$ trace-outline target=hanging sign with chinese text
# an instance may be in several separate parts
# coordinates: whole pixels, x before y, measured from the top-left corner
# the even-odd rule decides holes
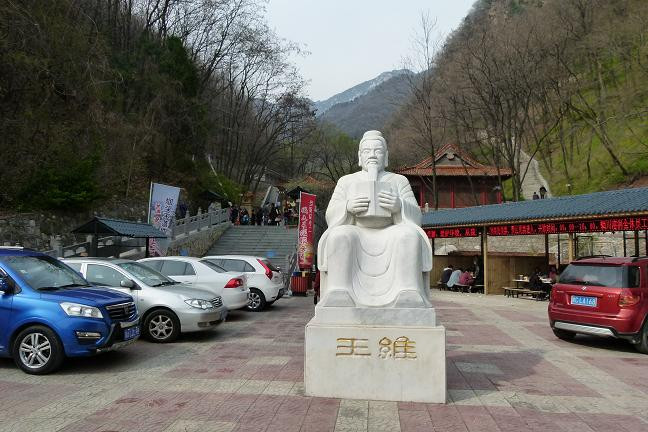
[[[300,269],[309,269],[313,266],[314,252],[314,230],[315,204],[316,195],[300,192],[299,220],[298,225],[298,243],[297,247],[298,259],[298,264]]]
[[[648,229],[648,217],[625,217],[621,218],[598,219],[583,221],[549,222],[542,223],[499,225],[487,227],[487,235],[492,236],[531,235],[575,233],[602,232],[635,231]]]
[[[427,237],[432,239],[437,238],[449,238],[472,237],[478,237],[480,234],[480,229],[473,227],[463,227],[459,228],[452,228],[430,229],[424,229],[427,235]]]

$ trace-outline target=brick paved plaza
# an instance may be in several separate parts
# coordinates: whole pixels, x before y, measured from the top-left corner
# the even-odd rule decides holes
[[[183,336],[177,344],[159,345],[141,341],[127,349],[93,358],[68,360],[60,372],[45,377],[29,376],[18,370],[9,359],[0,359],[0,432],[43,431],[201,431],[559,431],[648,431],[648,356],[638,354],[626,343],[582,337],[572,344],[556,339],[547,325],[546,302],[434,291],[431,296],[440,320],[447,328],[448,403],[444,405],[328,399],[305,397],[302,384],[304,326],[313,314],[312,297],[280,299],[270,310],[260,313],[234,312],[228,322],[212,333]]]

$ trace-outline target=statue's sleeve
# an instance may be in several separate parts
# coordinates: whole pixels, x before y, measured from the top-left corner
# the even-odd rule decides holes
[[[345,188],[342,181],[338,181],[326,211],[326,220],[329,229],[336,226],[350,223],[350,216],[347,211],[347,200],[348,200]]]
[[[347,203],[347,195],[344,184],[345,183],[341,178],[336,185],[332,196],[329,202],[326,212],[326,220],[328,228],[324,233],[318,243],[318,254],[317,252],[318,268],[322,271],[328,271],[326,246],[329,233],[332,228],[341,225],[352,223],[352,218],[348,213],[346,209]],[[322,287],[326,286],[326,282],[322,282]]]
[[[395,223],[402,223],[404,222],[413,223],[419,226],[421,225],[421,213],[420,208],[417,202],[410,185],[406,178],[402,177],[397,183],[398,185],[398,194],[401,201],[401,213],[395,217]]]
[[[422,217],[419,205],[414,195],[408,180],[404,177],[400,177],[397,182],[398,188],[398,194],[401,201],[401,212],[394,217],[394,223],[398,224],[405,223],[414,224],[421,238],[421,262],[423,271],[428,273],[432,268],[432,250],[431,245],[427,236],[421,227],[421,221]]]

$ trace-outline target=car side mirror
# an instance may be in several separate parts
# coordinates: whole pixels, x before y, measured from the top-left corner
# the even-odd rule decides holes
[[[139,289],[139,285],[138,287],[133,280],[129,279],[124,279],[120,281],[120,286],[124,288],[128,288],[132,290],[136,290]]]
[[[14,291],[10,284],[7,277],[0,277],[0,293],[3,294],[10,294]]]

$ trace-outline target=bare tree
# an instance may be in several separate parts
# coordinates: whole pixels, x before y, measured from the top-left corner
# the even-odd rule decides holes
[[[432,183],[431,187],[434,203],[434,208],[438,210],[438,192],[435,154],[446,138],[446,125],[444,117],[439,114],[438,103],[439,99],[436,93],[438,86],[435,67],[436,58],[440,50],[440,41],[442,37],[436,31],[436,20],[432,19],[428,13],[421,13],[418,30],[413,39],[413,55],[405,60],[405,67],[416,73],[407,76],[408,86],[412,95],[409,105],[409,123],[417,131],[417,138],[414,143],[425,151],[432,155]]]

